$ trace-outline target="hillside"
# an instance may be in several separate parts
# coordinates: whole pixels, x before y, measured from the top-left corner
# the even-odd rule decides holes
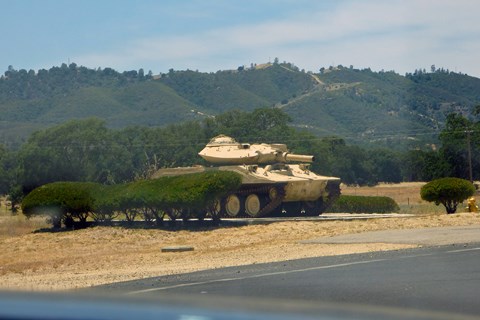
[[[304,124],[319,134],[344,136],[349,140],[361,143],[366,141],[389,144],[393,143],[412,146],[435,142],[435,134],[443,127],[446,114],[453,112],[459,112],[469,116],[473,106],[480,102],[480,79],[458,74],[442,72],[427,74],[401,76],[392,72],[384,72],[376,73],[369,70],[358,70],[341,68],[317,75],[324,84],[316,93],[310,95],[303,100],[294,102],[285,107],[285,111],[294,116],[295,123]]]
[[[9,68],[0,79],[0,141],[6,144],[18,145],[33,131],[69,120],[95,116],[105,120],[110,127],[123,127],[132,125],[161,126],[218,114],[234,109],[250,111],[256,108],[270,106],[281,108],[293,118],[293,126],[307,129],[320,136],[341,136],[353,143],[364,145],[373,142],[398,147],[424,147],[435,142],[438,131],[443,125],[445,115],[453,111],[469,114],[473,107],[480,104],[480,79],[461,74],[440,70],[430,73],[420,71],[404,76],[391,72],[376,72],[340,67],[323,69],[317,74],[301,72],[292,64],[269,64],[213,73],[203,73],[195,71],[174,71],[154,77],[150,73],[145,75],[142,69],[120,73],[110,68],[94,70],[72,64],[36,72]]]

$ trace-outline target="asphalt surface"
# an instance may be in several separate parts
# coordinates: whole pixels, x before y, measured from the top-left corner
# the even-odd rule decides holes
[[[406,314],[415,312],[413,318],[421,318],[416,312],[426,312],[432,319],[443,318],[460,318],[460,314],[476,317],[480,314],[480,242],[460,245],[454,245],[362,254],[314,258],[264,264],[219,269],[180,275],[167,276],[113,284],[91,288],[88,292],[119,293],[130,296],[161,299],[166,296],[177,295],[196,295],[213,299],[230,297],[235,300],[244,298],[261,300],[310,302],[319,304],[332,303],[349,306],[393,308]]]

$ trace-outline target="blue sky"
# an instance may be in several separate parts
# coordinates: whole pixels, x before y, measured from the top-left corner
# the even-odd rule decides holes
[[[394,70],[401,74],[420,68],[430,69],[431,64],[480,77],[480,25],[479,20],[480,0],[409,0],[395,1],[357,0],[347,1],[291,0],[129,0],[0,0],[0,25],[1,35],[0,60],[1,74],[11,65],[16,69],[42,69],[70,62],[92,68],[111,67],[118,71],[143,69],[155,73],[166,72],[171,68],[178,70],[192,69],[207,72],[236,68],[241,65],[272,61],[276,56],[281,61],[292,62],[301,69],[317,72],[319,68],[339,64],[361,68],[370,67],[374,70]]]

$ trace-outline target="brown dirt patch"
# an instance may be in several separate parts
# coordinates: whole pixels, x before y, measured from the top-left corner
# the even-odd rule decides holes
[[[371,187],[362,187],[346,186],[342,186],[342,193],[352,195],[375,196],[385,196],[393,198],[398,204],[412,204],[410,205],[425,203],[420,196],[420,191],[421,187],[426,183],[423,182],[408,182],[410,183],[392,184],[379,184],[375,186]]]

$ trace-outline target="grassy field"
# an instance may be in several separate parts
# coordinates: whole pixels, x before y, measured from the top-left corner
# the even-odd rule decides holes
[[[422,200],[420,196],[420,189],[426,183],[422,182],[408,182],[410,183],[390,184],[381,184],[371,187],[356,187],[342,186],[342,194],[350,195],[369,196],[385,196],[393,198],[396,201],[400,208],[400,213],[405,213],[419,215],[437,213],[443,213],[445,210],[443,206],[437,206],[434,204]],[[465,206],[459,206],[458,212],[463,212]]]
[[[407,248],[413,246],[387,243],[363,244],[323,244],[307,245],[298,243],[303,240],[369,231],[393,229],[408,229],[443,226],[480,225],[480,213],[461,213],[446,216],[442,208],[422,202],[417,194],[422,184],[404,184],[399,185],[382,185],[370,188],[344,188],[344,194],[371,195],[383,195],[392,197],[400,204],[403,213],[415,213],[413,218],[396,218],[349,221],[295,221],[233,227],[225,226],[215,227],[197,226],[188,230],[180,228],[176,230],[171,228],[139,229],[123,227],[94,227],[81,230],[53,232],[47,230],[49,226],[42,217],[28,220],[21,214],[13,215],[2,206],[0,212],[0,289],[51,290],[61,290],[162,275],[181,273],[224,267],[311,257]],[[160,248],[172,245],[189,245],[195,248],[193,252],[175,253],[163,253]]]
[[[46,222],[44,217],[35,217],[31,219],[26,219],[26,217],[20,212],[13,214],[8,207],[4,198],[0,198],[0,240],[7,238],[15,237],[30,233],[37,230],[50,227]]]

